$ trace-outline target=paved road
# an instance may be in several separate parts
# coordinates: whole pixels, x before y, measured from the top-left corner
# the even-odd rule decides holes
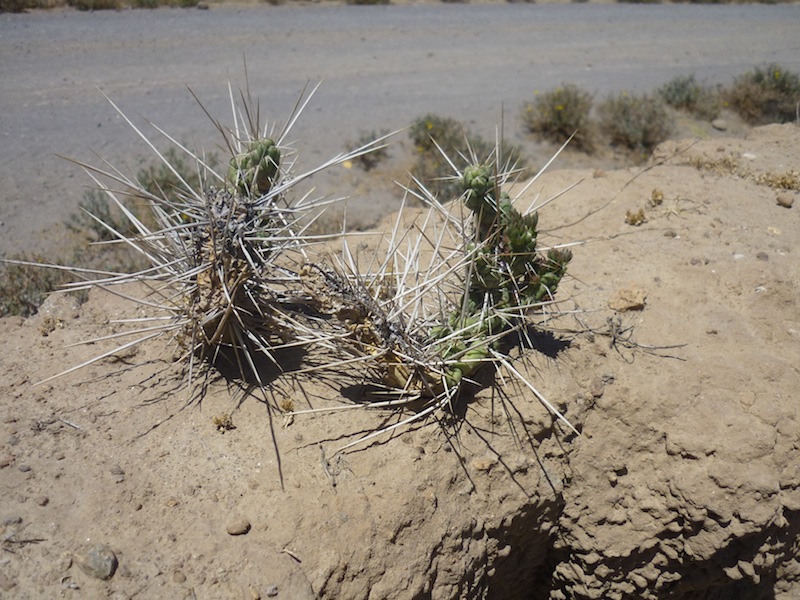
[[[624,89],[649,90],[680,74],[692,73],[711,83],[725,83],[747,69],[773,61],[800,72],[800,5],[737,6],[576,4],[511,4],[477,5],[430,4],[417,6],[352,6],[258,7],[82,13],[69,11],[0,16],[0,253],[31,248],[40,242],[34,233],[63,219],[77,204],[87,180],[76,168],[54,157],[56,153],[92,162],[91,149],[134,172],[145,151],[96,89],[102,89],[128,112],[146,116],[187,143],[210,148],[219,138],[186,89],[190,85],[216,117],[228,118],[226,81],[243,84],[243,55],[247,61],[252,91],[261,98],[261,112],[279,120],[285,118],[306,81],[325,80],[316,100],[295,131],[303,149],[302,163],[309,165],[339,151],[362,130],[403,127],[427,111],[453,116],[472,124],[478,132],[491,136],[504,106],[509,128],[518,129],[517,110],[534,93],[569,81],[601,94]],[[361,198],[360,211],[385,210],[387,199],[371,202]]]

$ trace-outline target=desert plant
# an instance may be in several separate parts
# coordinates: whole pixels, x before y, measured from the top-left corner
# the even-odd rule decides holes
[[[125,348],[162,336],[178,343],[179,353],[187,365],[190,383],[198,365],[228,361],[240,379],[265,386],[258,364],[266,361],[279,364],[276,353],[312,342],[320,335],[306,323],[298,271],[314,238],[304,235],[304,223],[314,222],[308,215],[322,209],[328,201],[305,198],[296,201],[289,195],[295,185],[323,169],[353,159],[372,146],[337,156],[315,169],[295,176],[291,171],[293,150],[283,144],[314,92],[300,100],[284,128],[272,137],[255,119],[258,112],[248,94],[242,93],[243,105],[233,114],[234,126],[229,129],[215,122],[231,155],[224,171],[215,169],[201,156],[166,136],[199,170],[199,186],[190,184],[167,154],[161,152],[112,102],[112,106],[155,153],[172,178],[170,186],[152,183],[165,180],[164,176],[131,178],[115,170],[106,171],[82,164],[97,186],[124,217],[124,225],[104,222],[104,228],[112,234],[118,244],[131,247],[148,262],[146,267],[132,272],[87,271],[76,267],[67,269],[93,279],[63,286],[67,289],[103,288],[111,290],[120,285],[139,284],[142,296],[126,292],[124,296],[160,314],[137,319],[132,330],[110,336],[116,339],[128,336],[129,341],[61,374],[68,373]],[[154,226],[127,207],[125,199],[132,197],[145,200]],[[231,105],[236,104],[231,90]]]
[[[657,90],[658,96],[668,105],[676,109],[683,110],[707,120],[712,120],[718,116],[721,106],[719,95],[714,89],[696,82],[694,75],[676,76]]]
[[[470,156],[488,156],[496,146],[479,135],[473,134],[458,121],[452,118],[429,113],[416,120],[409,130],[409,136],[415,148],[416,160],[411,172],[417,188],[426,190],[436,197],[454,199],[458,197],[462,190],[454,173],[467,167],[471,163]],[[498,142],[497,146],[502,155],[502,160],[522,172],[527,162],[522,150],[517,146]]]
[[[590,117],[592,105],[592,95],[575,85],[567,84],[552,90],[536,95],[533,101],[525,104],[522,111],[522,120],[524,125],[530,132],[538,134],[550,141],[561,144],[572,136],[572,145],[589,152],[593,146],[593,123]]]
[[[116,10],[122,7],[120,0],[67,0],[68,5],[81,11],[108,10]]]
[[[553,414],[575,432],[574,428],[513,365],[507,341],[516,334],[523,340],[532,314],[548,310],[572,255],[566,247],[538,247],[538,214],[534,207],[522,214],[514,206],[514,200],[502,191],[515,173],[497,159],[497,148],[486,161],[478,161],[474,153],[467,156],[472,164],[453,173],[461,193],[459,202],[445,204],[427,190],[408,189],[408,194],[417,194],[428,209],[407,221],[404,209],[399,212],[393,230],[377,242],[363,267],[345,241],[341,256],[333,265],[308,263],[301,272],[310,298],[316,301],[316,310],[332,317],[327,323],[341,353],[340,365],[346,365],[350,375],[361,373],[380,390],[380,399],[367,406],[386,408],[414,407],[412,414],[346,444],[340,451],[444,410],[452,409],[460,392],[476,382],[479,371],[491,367],[502,370],[524,384]],[[295,411],[294,415],[366,405],[358,404]],[[322,368],[331,369],[338,365],[327,361]]]
[[[50,269],[43,269],[37,265],[45,260],[39,255],[16,254],[0,262],[0,316],[15,315],[26,317],[35,313],[47,295],[60,285],[70,280],[68,274],[62,271]]]
[[[774,63],[762,68],[757,68],[736,78],[732,85],[724,91],[725,101],[746,121],[752,124],[781,123],[795,120],[797,113],[797,107],[800,102],[800,76]]]
[[[388,158],[388,151],[386,147],[379,147],[372,152],[360,155],[355,161],[364,171],[369,171]],[[385,129],[378,133],[371,131],[370,132],[364,131],[360,132],[359,138],[357,142],[348,145],[348,150],[351,151],[355,149],[369,144],[374,140],[389,135],[390,131]]]
[[[601,128],[609,137],[612,144],[619,145],[634,151],[643,151],[648,153],[659,143],[666,140],[672,128],[672,121],[662,101],[648,94],[636,95],[624,92],[616,96],[609,96],[598,107]]]

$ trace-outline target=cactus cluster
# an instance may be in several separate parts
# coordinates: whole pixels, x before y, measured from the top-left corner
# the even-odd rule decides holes
[[[499,160],[477,161],[456,176],[462,191],[459,202],[445,204],[432,195],[424,198],[429,208],[423,223],[405,223],[402,209],[391,234],[378,244],[366,270],[360,267],[344,235],[342,255],[333,258],[316,250],[319,238],[305,235],[303,223],[324,205],[325,200],[293,202],[287,193],[309,175],[382,147],[383,137],[298,176],[282,164],[292,149],[282,146],[296,113],[285,130],[273,137],[242,116],[252,114],[246,107],[242,114],[234,112],[235,127],[225,133],[231,157],[223,173],[216,172],[197,155],[191,154],[203,174],[199,189],[188,184],[160,153],[160,157],[181,184],[177,199],[149,191],[132,178],[83,166],[131,222],[133,235],[106,226],[120,242],[133,246],[151,265],[133,274],[113,274],[72,287],[106,287],[132,283],[144,285],[145,294],[135,300],[162,313],[135,321],[138,326],[127,333],[137,338],[64,373],[159,335],[177,339],[191,382],[196,364],[213,365],[227,359],[241,378],[264,389],[263,357],[282,371],[284,367],[276,353],[291,346],[323,359],[303,364],[302,371],[347,365],[346,376],[365,375],[389,396],[371,406],[417,406],[418,411],[395,427],[451,405],[459,391],[484,365],[511,365],[501,342],[526,325],[529,314],[552,301],[572,255],[568,250],[552,248],[543,253],[538,247],[538,213],[521,214],[503,188],[511,171],[499,172]],[[157,225],[149,227],[128,210],[102,178],[109,177],[149,202]],[[154,149],[142,132],[128,121],[137,133]]]
[[[457,361],[447,367],[446,376],[453,386],[487,362],[491,349],[497,349],[504,335],[517,328],[527,312],[552,299],[572,257],[569,249],[549,249],[544,257],[537,251],[538,213],[519,214],[507,193],[502,191],[493,163],[474,164],[463,171],[461,179],[463,204],[472,212],[474,221],[473,237],[466,246],[468,270],[463,298],[450,315],[446,323],[431,330],[431,340],[446,340],[441,351],[444,358],[456,357]]]
[[[350,373],[354,365],[363,365],[368,380],[382,387],[390,399],[372,403],[381,406],[415,406],[416,413],[404,421],[356,441],[361,441],[452,404],[465,383],[475,381],[476,373],[486,365],[511,364],[503,341],[528,325],[530,313],[552,303],[572,255],[568,249],[552,248],[541,251],[538,247],[538,212],[520,214],[509,195],[501,190],[510,173],[499,173],[493,161],[477,162],[459,174],[460,202],[446,205],[433,196],[427,197],[429,209],[419,229],[401,225],[402,212],[389,242],[378,248],[369,263],[376,266],[365,272],[343,258],[338,267],[309,265],[304,269],[304,284],[318,311],[331,318],[326,323]],[[564,419],[548,402],[547,406],[560,418]],[[349,249],[342,256],[351,256]]]

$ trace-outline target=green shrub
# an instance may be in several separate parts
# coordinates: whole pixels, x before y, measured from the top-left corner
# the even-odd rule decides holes
[[[712,120],[718,116],[721,106],[719,95],[714,89],[697,83],[693,74],[688,76],[677,76],[659,88],[657,92],[660,98],[667,104],[676,109],[685,111],[707,120]]]
[[[771,64],[764,68],[757,68],[738,77],[725,92],[725,98],[731,108],[750,124],[782,123],[792,121],[796,118],[800,96],[800,78],[797,74],[784,69],[780,65]]]
[[[69,216],[65,224],[67,229],[78,235],[79,242],[66,250],[71,266],[116,272],[132,272],[144,266],[142,258],[125,244],[87,246],[87,242],[108,242],[118,239],[110,230],[88,215],[87,211],[126,236],[132,236],[138,233],[124,214],[106,195],[97,190],[88,190],[79,205],[82,210]],[[9,314],[27,316],[34,313],[47,294],[71,279],[64,271],[43,267],[0,263],[0,316]],[[162,162],[141,167],[136,178],[148,192],[176,200],[179,192],[178,179]],[[173,150],[163,153],[169,162],[194,189],[199,189],[199,175]],[[155,221],[146,201],[130,195],[124,202],[127,209],[148,227],[155,227]],[[63,251],[57,260],[39,256],[15,255],[9,259],[34,263],[53,264],[64,264]],[[208,162],[212,165],[217,162],[216,155],[211,155]]]
[[[541,136],[550,141],[561,144],[574,134],[572,143],[579,148],[590,152],[593,145],[593,124],[590,118],[593,97],[587,92],[574,85],[568,84],[536,96],[533,102],[524,105],[522,115],[523,123],[528,130]]]
[[[69,280],[68,276],[62,271],[27,265],[0,263],[0,316],[15,315],[26,317],[34,314],[45,298],[47,294]],[[32,255],[19,254],[7,258],[14,260],[30,262],[46,262],[40,255]]]
[[[120,0],[67,0],[68,5],[81,11],[106,10],[115,10],[120,9],[122,5]]]
[[[383,147],[357,157],[354,161],[365,171],[369,171],[374,168],[388,157],[388,152],[387,148]],[[367,132],[362,131],[357,142],[348,145],[348,151],[351,152],[368,144],[381,137],[387,136],[390,133],[389,130],[382,130],[379,134],[374,131]]]
[[[0,13],[6,12],[19,13],[31,8],[36,8],[36,4],[35,0],[0,0]]]
[[[650,152],[658,144],[667,138],[672,128],[672,122],[662,101],[648,94],[634,95],[624,92],[616,96],[610,96],[598,106],[598,110],[601,128],[609,137],[612,144],[623,146],[631,150]]]
[[[478,135],[471,134],[460,122],[455,119],[429,113],[417,120],[409,129],[409,136],[415,147],[416,162],[411,172],[429,191],[442,201],[446,201],[457,198],[461,192],[459,179],[454,176],[452,167],[442,153],[446,155],[460,171],[475,162],[486,160],[495,149],[495,145]],[[523,170],[527,162],[520,148],[515,145],[501,145],[501,164],[509,163]]]

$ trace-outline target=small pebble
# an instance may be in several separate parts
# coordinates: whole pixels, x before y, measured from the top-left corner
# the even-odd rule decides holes
[[[55,564],[55,570],[58,572],[65,572],[69,570],[73,563],[72,555],[66,552],[60,555]]]
[[[251,524],[247,519],[243,518],[239,518],[231,522],[227,525],[226,530],[228,534],[234,536],[247,534],[251,528]]]
[[[43,496],[38,496],[34,498],[34,502],[39,506],[45,506],[49,503],[49,499],[47,496],[41,495]]]
[[[12,446],[18,445],[20,441],[19,437],[16,435],[10,435],[8,439],[8,444]]]
[[[794,198],[791,194],[783,193],[777,196],[776,200],[778,205],[787,208],[791,208],[794,202]]]
[[[715,118],[711,124],[713,128],[719,131],[726,131],[728,127],[727,123],[724,119],[720,118]]]
[[[603,380],[599,377],[594,377],[591,382],[589,387],[589,391],[593,398],[599,398],[603,396],[604,390],[605,385]]]
[[[21,472],[27,472],[31,471],[31,467],[28,465],[20,465],[17,469]]]
[[[125,479],[125,473],[123,469],[118,465],[116,465],[110,469],[110,473],[112,474],[113,478],[116,483],[122,483]]]
[[[757,253],[756,256],[757,259],[763,261],[768,261],[770,256],[766,253],[762,251]]]
[[[178,583],[184,583],[187,579],[185,575],[181,572],[177,571],[173,574],[172,578],[173,582]]]
[[[117,557],[109,547],[103,544],[98,544],[74,554],[74,561],[80,567],[83,572],[92,577],[103,580],[109,580],[114,574],[118,565]]]
[[[269,597],[274,597],[278,595],[278,588],[276,585],[272,585],[267,588],[266,595]]]

